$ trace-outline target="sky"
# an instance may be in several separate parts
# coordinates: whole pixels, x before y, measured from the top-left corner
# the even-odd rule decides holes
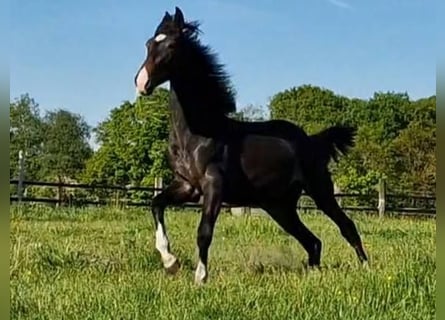
[[[238,109],[249,104],[265,106],[275,93],[296,86],[311,84],[327,88],[341,95],[368,99],[377,91],[407,92],[412,99],[430,96],[436,93],[436,4],[430,1],[410,0],[197,0],[190,1],[119,0],[14,0],[10,5],[11,44],[10,53],[10,93],[11,101],[27,92],[39,105],[41,110],[64,108],[82,115],[89,124],[94,126],[106,119],[110,111],[126,100],[135,101],[134,77],[145,55],[144,43],[151,36],[166,10],[173,13],[176,5],[181,8],[187,20],[199,20],[202,24],[202,41],[211,46],[225,65],[236,89]]]

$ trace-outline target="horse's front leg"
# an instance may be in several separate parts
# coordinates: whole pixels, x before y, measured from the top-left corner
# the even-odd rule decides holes
[[[222,178],[217,167],[215,166],[209,166],[203,179],[201,186],[203,193],[203,210],[197,234],[197,243],[199,251],[199,259],[195,273],[195,284],[202,284],[207,280],[208,274],[207,266],[208,260],[208,251],[212,240],[214,227],[219,214],[222,201]]]
[[[195,190],[191,185],[184,181],[179,180],[175,180],[168,187],[152,199],[152,212],[156,229],[156,248],[159,252],[165,269],[167,273],[173,274],[177,272],[180,266],[178,259],[171,253],[169,241],[164,221],[164,213],[166,206],[174,204],[180,204],[188,201],[195,202],[199,199],[199,195],[196,195]]]

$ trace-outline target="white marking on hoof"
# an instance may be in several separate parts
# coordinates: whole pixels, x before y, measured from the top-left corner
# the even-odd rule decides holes
[[[164,268],[168,269],[172,267],[177,261],[177,258],[173,255],[169,253],[168,254],[165,258],[163,255],[162,259],[164,267]]]
[[[179,271],[180,267],[180,265],[179,261],[175,258],[173,262],[168,264],[168,267],[165,263],[164,266],[164,268],[167,273],[167,274],[171,274],[171,275],[175,274]]]
[[[168,249],[169,243],[168,238],[164,231],[163,226],[159,223],[156,230],[156,248],[161,254],[164,253],[168,253]]]
[[[154,38],[155,42],[159,43],[160,42],[164,41],[167,37],[167,35],[161,33],[159,34]]]
[[[156,232],[156,249],[160,252],[162,261],[165,268],[167,269],[174,265],[176,263],[177,259],[174,255],[169,252],[169,241],[167,236],[165,233],[163,228],[161,224],[158,224]]]
[[[199,285],[205,283],[207,279],[208,275],[207,271],[207,267],[200,261],[199,260],[195,273],[195,283]]]

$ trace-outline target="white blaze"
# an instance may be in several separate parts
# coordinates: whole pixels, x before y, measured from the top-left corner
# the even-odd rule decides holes
[[[144,93],[145,91],[145,87],[149,79],[148,73],[144,65],[140,70],[137,76],[136,81],[137,91],[141,93]]]
[[[154,38],[155,42],[159,42],[158,43],[166,39],[167,37],[166,35],[161,33],[162,34],[159,34]]]

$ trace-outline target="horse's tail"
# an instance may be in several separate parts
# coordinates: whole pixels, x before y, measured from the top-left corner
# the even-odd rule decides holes
[[[316,161],[320,161],[325,167],[329,162],[331,158],[335,161],[338,161],[338,157],[342,154],[346,154],[350,148],[354,145],[354,140],[356,133],[356,129],[352,127],[344,126],[332,126],[316,134],[310,136],[311,140],[315,143],[315,153],[317,158]]]

